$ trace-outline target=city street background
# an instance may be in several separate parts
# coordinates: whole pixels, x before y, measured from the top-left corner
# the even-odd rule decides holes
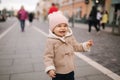
[[[49,28],[47,18],[50,8],[54,6],[50,5],[54,2],[56,8],[61,11],[62,11],[65,16],[69,19],[70,23],[69,27],[72,29],[74,35],[78,42],[83,42],[92,39],[94,43],[93,47],[92,47],[90,52],[79,53],[75,53],[75,68],[76,66],[75,73],[75,80],[120,80],[120,26],[120,0],[0,0],[0,80],[51,80],[45,72],[45,67],[43,63],[43,55]],[[88,29],[88,23],[92,9],[93,5],[94,7],[95,5],[96,11],[100,11],[101,15],[101,19],[103,19],[103,12],[106,11],[108,12],[108,18],[107,22],[106,27],[103,31],[102,27],[100,32],[96,32],[96,30],[92,26],[92,30],[89,34]],[[22,5],[24,7],[27,12],[26,12],[29,16],[26,21],[25,28],[25,32],[21,32],[20,23],[18,19],[19,18],[18,13],[18,12]],[[30,20],[30,14],[34,15],[34,19],[31,25],[30,25],[28,20]],[[96,15],[92,17],[96,18],[97,14]]]
[[[0,80],[37,80],[41,79],[44,80],[48,80],[49,78],[44,71],[43,57],[43,53],[45,44],[46,37],[42,35],[45,33],[48,34],[48,23],[46,20],[45,22],[42,20],[34,20],[32,26],[30,26],[26,25],[25,32],[21,33],[20,28],[19,22],[16,17],[15,19],[14,17],[12,18],[8,18],[6,22],[1,22],[0,25]],[[70,24],[71,29],[73,30],[73,33],[78,41],[81,42],[88,41],[86,40],[93,39],[94,43],[94,45],[91,50],[90,52],[81,53],[84,55],[88,57],[107,68],[118,75],[120,75],[120,54],[119,56],[120,50],[120,45],[119,40],[120,42],[120,36],[115,35],[111,33],[111,27],[107,26],[105,30],[102,30],[101,28],[101,32],[98,34],[93,27],[91,33],[88,33],[88,25],[86,24],[78,23],[73,24],[76,25],[73,27],[71,27],[72,24]],[[77,70],[75,71],[76,73],[76,80],[114,80],[104,74],[98,70],[89,65],[87,61],[87,63],[79,58],[76,57]],[[33,28],[35,28],[35,27],[39,30],[45,32],[43,33],[39,32]],[[4,36],[1,35],[9,29],[8,33],[4,34]],[[13,27],[10,29],[8,28]]]

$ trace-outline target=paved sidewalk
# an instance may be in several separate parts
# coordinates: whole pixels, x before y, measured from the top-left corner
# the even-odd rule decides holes
[[[18,23],[19,22],[15,23],[9,31],[0,38],[0,80],[52,80],[45,74],[44,70],[43,57],[43,52],[45,44],[46,36],[42,35],[44,34],[39,32],[40,31],[37,27],[36,29],[32,26],[33,27],[28,26],[25,28],[25,32],[22,33],[20,30],[20,27]],[[75,76],[76,80],[118,80],[120,79],[116,77],[115,79],[110,78],[110,77],[106,75],[108,74],[104,74],[99,70],[92,66],[86,62],[87,60],[91,61],[88,59],[87,58],[85,62],[84,60],[85,56],[84,56],[80,58],[76,57],[76,65]],[[116,74],[108,73],[112,76],[113,76]],[[92,62],[90,63],[94,64],[96,63]],[[36,30],[37,28],[38,30]]]
[[[83,29],[88,29],[88,24],[84,24],[84,23],[74,23],[74,27],[78,27]],[[109,27],[107,26],[105,27],[105,30],[104,30],[105,32],[111,32],[112,33],[112,27]],[[91,29],[95,30],[95,28],[93,27]],[[71,27],[72,27],[72,23],[70,23]],[[103,31],[101,28],[102,31]],[[87,25],[87,27],[86,26]],[[102,28],[102,27],[101,27]]]

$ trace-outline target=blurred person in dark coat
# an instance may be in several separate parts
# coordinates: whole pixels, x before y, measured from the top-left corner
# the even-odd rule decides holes
[[[34,13],[32,12],[30,12],[28,16],[29,16],[29,20],[30,24],[29,24],[31,27],[34,17]]]
[[[97,26],[97,10],[96,6],[93,6],[88,19],[88,25],[89,27],[88,32],[91,32],[91,28],[93,25],[98,33],[99,29]]]
[[[97,13],[97,17],[96,15],[97,19],[97,25],[100,31],[100,28],[101,24],[100,24],[102,17],[101,11],[98,10]]]

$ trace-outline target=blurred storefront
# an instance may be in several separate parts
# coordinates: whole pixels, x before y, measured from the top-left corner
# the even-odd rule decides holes
[[[96,5],[98,8],[99,9],[102,11],[103,10],[107,10],[109,14],[111,4],[111,0],[58,0],[60,1],[56,0],[50,0],[51,2],[55,2],[59,4],[59,9],[63,11],[65,15],[69,18],[73,16],[74,14],[74,18],[77,20],[80,20],[86,18],[84,19],[88,18],[90,12],[93,5]]]
[[[110,14],[110,23],[114,25],[112,29],[112,32],[115,33],[116,33],[116,30],[119,35],[120,33],[120,0],[112,0],[111,5],[110,12],[109,16]]]
[[[74,17],[76,20],[80,20],[84,18],[87,19],[91,10],[92,6],[95,5],[97,6],[98,10],[104,11],[102,10],[107,10],[109,15],[109,22],[110,24],[114,23],[112,22],[116,20],[113,19],[117,19],[116,18],[115,14],[118,12],[120,12],[119,9],[120,4],[120,0],[43,0],[45,3],[44,7],[45,7],[47,11],[48,11],[48,10],[50,7],[52,2],[54,2],[56,5],[57,3],[57,5],[62,12],[63,10],[63,12],[66,16],[67,17],[69,18],[74,16]],[[40,0],[39,4],[43,3],[41,1],[41,0]],[[40,8],[41,10],[41,7]],[[118,18],[118,15],[117,16]]]
[[[118,19],[120,15],[120,0],[112,0],[111,6],[111,10],[110,8],[112,19],[111,17],[111,22],[113,22],[113,24],[118,24]],[[112,15],[113,13],[113,17]]]
[[[61,3],[59,3],[60,5],[60,9],[64,12],[67,17],[72,17],[73,13],[75,16],[73,16],[77,19],[80,19],[86,16],[88,14],[85,12],[90,12],[86,10],[89,10],[87,8],[89,5],[85,3],[85,0],[61,0]]]
[[[44,15],[48,13],[47,12],[49,8],[50,7],[52,2],[54,1],[52,0],[39,0],[37,4],[36,5],[35,14],[36,12],[36,18],[38,19],[43,18]]]

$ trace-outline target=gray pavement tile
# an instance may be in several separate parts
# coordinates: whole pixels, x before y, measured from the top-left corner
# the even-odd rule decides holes
[[[10,76],[11,75],[0,75],[0,80],[9,80]]]
[[[10,52],[4,51],[0,51],[0,55],[14,55],[15,53],[15,51],[8,51]]]
[[[30,58],[18,58],[20,59],[17,58],[15,59],[14,60],[13,65],[27,65],[32,64],[33,60]]]
[[[9,80],[52,80],[43,72],[31,72],[33,73],[29,73],[17,74],[13,74],[11,75],[11,79]]]
[[[31,56],[28,54],[19,54],[11,55],[3,54],[5,55],[1,55],[0,58],[1,59],[9,59],[22,58],[29,58]]]
[[[13,59],[0,59],[0,67],[3,66],[11,66],[13,62]]]
[[[12,74],[19,73],[32,72],[33,70],[33,66],[31,65],[15,65],[11,66],[8,66],[0,67],[0,74]]]
[[[32,65],[34,66],[34,71],[36,72],[41,71],[45,73],[45,67],[43,63],[38,63],[40,64],[36,64]]]
[[[11,68],[11,73],[22,73],[29,72],[33,72],[33,65],[13,65]]]
[[[2,47],[4,48],[0,48],[0,54],[4,52],[6,52],[7,53],[8,51],[8,54],[13,52],[14,53],[15,52],[15,48],[10,47],[12,48],[8,47],[10,48],[6,47]]]
[[[87,79],[90,80],[114,80],[110,78],[106,75],[93,75],[91,76],[87,76]]]
[[[16,59],[21,58],[29,58],[31,56],[28,54],[16,54],[12,57],[15,59],[18,58]]]
[[[5,54],[1,55],[0,54],[0,59],[13,59],[14,55],[14,54],[11,55]]]
[[[11,68],[8,66],[3,66],[5,67],[0,67],[0,75],[7,74],[9,75],[11,72]]]
[[[30,55],[30,51],[28,50],[16,50],[15,53],[15,55]]]
[[[89,80],[85,77],[75,77],[75,80]]]
[[[40,58],[21,58],[17,59],[18,58],[14,59],[13,65],[19,65],[28,64],[32,64],[43,63],[43,60]]]
[[[84,66],[80,67],[82,66],[78,67],[77,68],[75,71],[77,77],[81,76],[81,77],[90,75],[103,74],[101,72],[94,68],[95,67],[90,66],[86,65],[88,66]]]
[[[31,58],[42,58],[43,60],[43,52],[38,51],[40,52],[36,51],[34,52],[33,52],[30,54]]]
[[[75,63],[76,67],[87,66],[88,66],[90,65],[76,56],[75,59]]]
[[[7,41],[6,45],[2,44],[1,43],[4,43],[5,41],[4,42],[0,42],[0,44],[1,45],[0,48],[0,49],[3,48],[4,49],[5,48],[9,49],[10,48],[14,49],[15,48],[15,44],[12,43],[16,43],[14,41],[9,43]]]

